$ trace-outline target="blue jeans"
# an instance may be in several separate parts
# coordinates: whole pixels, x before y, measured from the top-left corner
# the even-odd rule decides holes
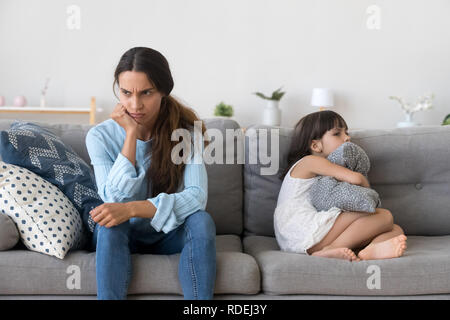
[[[126,299],[132,271],[131,254],[136,253],[145,253],[171,255],[181,252],[178,273],[179,278],[185,299],[213,299],[216,271],[216,248],[215,244],[216,232],[215,224],[210,215],[205,211],[199,210],[189,216],[182,225],[168,233],[158,232],[151,226],[150,219],[142,218],[133,218],[115,227],[107,228],[96,224],[92,240],[93,248],[96,248],[96,263],[97,295],[98,299]]]

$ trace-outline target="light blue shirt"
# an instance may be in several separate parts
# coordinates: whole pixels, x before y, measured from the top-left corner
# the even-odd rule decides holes
[[[151,160],[151,147],[152,139],[147,141],[137,140],[135,167],[121,152],[125,138],[125,130],[111,118],[90,129],[86,137],[86,145],[94,170],[99,195],[104,202],[125,202],[141,200],[148,200],[158,209],[151,221],[152,226],[155,230],[167,233],[181,225],[189,215],[200,209],[205,211],[207,200],[207,173],[203,161],[199,164],[194,161],[186,163],[183,176],[183,182],[180,186],[179,192],[170,194],[162,193],[152,198],[148,198],[148,180],[147,173]]]

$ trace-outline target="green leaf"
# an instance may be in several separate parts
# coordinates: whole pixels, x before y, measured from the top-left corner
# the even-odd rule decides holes
[[[450,114],[448,114],[444,119],[442,125],[450,125]]]
[[[273,92],[271,97],[268,97],[264,95],[265,94],[259,92],[255,92],[254,94],[262,98],[262,99],[271,100],[279,101],[283,96],[285,93],[286,92],[281,92],[282,87],[280,87],[280,88]]]
[[[265,96],[265,95],[259,92],[255,92],[254,94],[263,99],[271,100],[270,99],[270,98]]]
[[[281,99],[285,93],[286,92],[281,92],[282,87],[280,87],[280,88],[273,92],[271,100],[275,100],[277,101],[281,100]]]

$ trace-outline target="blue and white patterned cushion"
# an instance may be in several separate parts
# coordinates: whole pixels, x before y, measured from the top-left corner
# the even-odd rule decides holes
[[[10,130],[2,131],[0,138],[0,148],[1,156],[4,162],[16,165],[27,169],[35,173],[56,186],[69,198],[80,214],[83,222],[89,231],[92,233],[95,227],[95,223],[89,214],[90,210],[103,203],[97,192],[94,175],[91,168],[75,153],[71,147],[64,144],[60,138],[50,131],[41,127],[36,124],[28,122],[17,121],[12,124]]]
[[[81,249],[86,243],[87,238],[80,215],[69,199],[54,185],[30,171],[26,169],[0,161],[0,212],[11,217],[17,226],[22,241],[28,249],[62,259],[70,249]]]

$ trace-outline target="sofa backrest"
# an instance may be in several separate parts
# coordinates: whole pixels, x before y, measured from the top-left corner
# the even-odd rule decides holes
[[[205,164],[208,175],[208,200],[206,209],[213,217],[216,224],[216,230],[217,234],[232,234],[241,235],[243,232],[243,164],[237,158],[239,154],[237,150],[240,148],[243,155],[243,145],[237,137],[226,139],[227,132],[242,132],[241,136],[244,136],[238,123],[230,119],[212,118],[203,120],[207,129],[207,134],[212,141],[209,146],[210,150],[217,149],[211,153],[214,155],[219,151],[221,144],[222,152],[222,161],[214,162],[210,164]],[[216,137],[223,137],[222,143],[213,144],[215,139],[214,134],[214,130],[217,134]],[[205,148],[205,153],[210,153]]]
[[[231,164],[222,164],[218,163],[206,164],[208,176],[208,200],[206,209],[211,215],[215,221],[217,234],[232,234],[241,235],[243,230],[243,217],[242,213],[243,195],[243,182],[242,173],[243,165],[234,160]],[[78,155],[90,165],[91,164],[85,142],[86,134],[93,125],[65,124],[52,124],[29,120],[32,122],[49,129],[61,138],[63,142],[71,146]],[[212,118],[203,120],[207,129],[215,129],[222,133],[225,138],[225,129],[240,130],[239,126],[234,120]],[[9,129],[11,124],[15,120],[5,119],[0,119],[0,131]],[[223,154],[223,160],[226,156],[226,153],[231,154],[226,148]],[[224,147],[229,149],[232,146],[223,142]]]
[[[450,126],[427,127],[401,128],[381,130],[366,130],[350,131],[351,140],[361,146],[369,156],[371,163],[369,178],[371,185],[380,195],[383,208],[389,209],[394,217],[394,222],[402,227],[407,235],[450,235]],[[273,215],[282,181],[275,175],[261,175],[261,167],[269,167],[258,162],[257,164],[244,163],[244,235],[257,235],[274,236],[273,225]],[[245,149],[246,157],[256,157],[254,148],[249,148],[253,140],[262,138],[255,133],[260,129],[279,130],[279,173],[287,167],[287,156],[293,128],[277,128],[259,125],[247,128]],[[270,133],[263,137],[267,141],[270,150]]]

